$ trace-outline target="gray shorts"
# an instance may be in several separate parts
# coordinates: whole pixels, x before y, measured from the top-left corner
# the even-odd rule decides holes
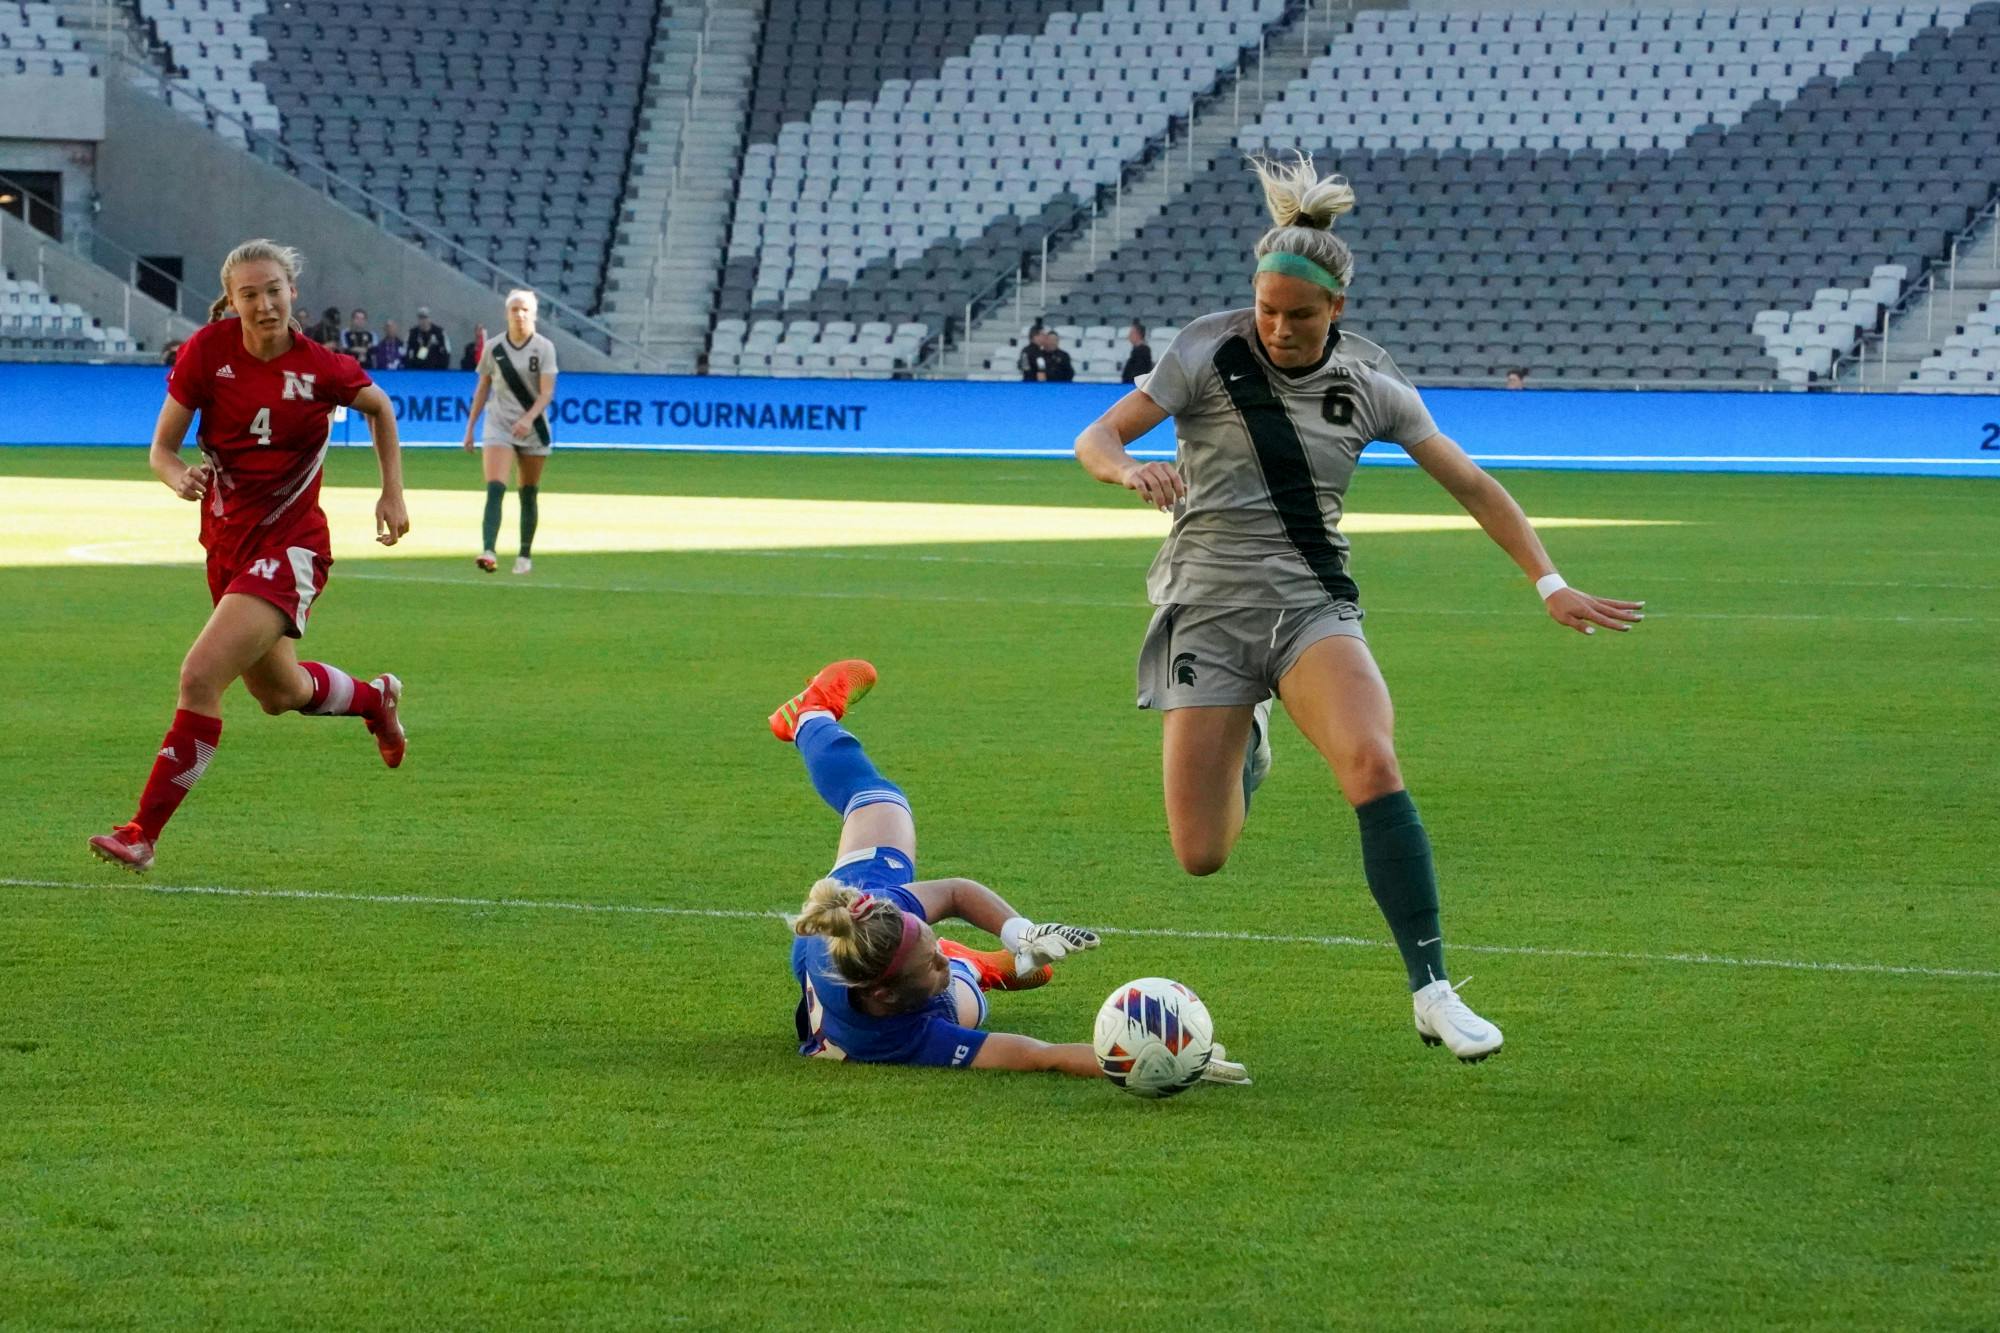
[[[1192,706],[1253,705],[1275,694],[1278,683],[1311,645],[1332,636],[1363,638],[1361,609],[1351,601],[1331,601],[1317,606],[1284,608],[1171,605],[1157,609],[1142,644],[1137,670],[1139,708],[1167,710]]]
[[[490,429],[483,440],[484,447],[511,447],[519,457],[547,457],[552,453],[553,443],[544,444],[532,430],[525,438],[518,439],[513,437],[510,430],[503,429],[496,436]]]

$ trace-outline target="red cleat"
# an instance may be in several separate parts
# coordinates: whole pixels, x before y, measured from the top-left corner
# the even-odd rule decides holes
[[[154,846],[145,836],[139,825],[135,822],[113,828],[112,833],[90,837],[89,844],[92,852],[101,859],[136,872],[143,872],[151,868],[154,861]]]
[[[492,552],[485,552],[476,558],[475,564],[478,569],[485,573],[494,573],[497,569],[497,558]]]
[[[806,711],[826,711],[837,720],[876,684],[877,671],[869,662],[859,659],[848,659],[835,662],[821,669],[809,682],[805,689],[790,699],[769,717],[769,724],[774,735],[782,741],[791,742],[796,738],[797,718]]]
[[[403,687],[398,677],[386,673],[375,678],[372,684],[381,694],[382,703],[378,713],[365,721],[368,729],[376,738],[381,755],[386,765],[393,769],[399,767],[405,755],[407,738],[399,717],[399,705]]]
[[[1005,950],[981,951],[949,938],[939,937],[938,947],[947,958],[966,962],[975,970],[980,991],[988,991],[996,987],[1011,991],[1037,988],[1047,983],[1053,976],[1052,966],[1046,964],[1025,976],[1019,976],[1015,957]]]

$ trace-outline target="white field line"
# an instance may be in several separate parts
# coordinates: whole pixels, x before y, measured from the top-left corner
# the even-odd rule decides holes
[[[612,594],[730,597],[855,601],[883,601],[981,605],[1023,605],[1145,609],[1148,605],[1141,598],[1057,598],[1020,595],[985,597],[959,593],[931,594],[891,590],[783,590],[691,586],[680,584],[637,585],[555,582],[531,577],[496,583],[495,579],[357,572],[349,572],[339,577],[368,581]],[[1663,612],[1656,609],[1647,611],[1648,619],[1667,617],[1683,620],[1766,621],[1913,624],[1997,624],[2000,617],[1763,612]],[[1414,616],[1511,617],[1523,614],[1518,608],[1454,609],[1395,607],[1393,613]]]
[[[0,877],[0,887],[100,891],[133,890],[153,894],[407,906],[533,910],[569,913],[751,921],[783,921],[785,912],[609,904],[549,900],[362,893],[164,884],[138,881],[84,882]],[[2000,980],[2000,970],[1737,957],[1702,953],[1658,953],[1453,943],[1451,952],[1604,961],[1983,980]],[[1355,937],[1107,926],[1092,926],[1100,934],[1131,937],[1317,947],[1391,948],[1388,941]]]

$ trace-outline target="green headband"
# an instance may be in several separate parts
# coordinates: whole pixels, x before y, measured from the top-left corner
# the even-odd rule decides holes
[[[1337,294],[1344,290],[1344,286],[1334,274],[1305,257],[1288,253],[1270,253],[1260,258],[1255,269],[1257,273],[1273,272],[1309,281]]]

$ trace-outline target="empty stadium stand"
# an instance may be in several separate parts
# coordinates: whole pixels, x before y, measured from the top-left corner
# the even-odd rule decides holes
[[[198,119],[207,120],[205,106],[214,105],[237,119],[214,121],[212,129],[239,145],[246,142],[245,124],[262,133],[278,134],[281,121],[268,89],[256,76],[255,67],[271,57],[271,46],[255,25],[268,14],[267,0],[137,0],[138,11],[156,41],[164,46],[174,73],[168,88],[168,103]]]
[[[0,0],[0,73],[20,75],[94,75],[98,72],[96,62],[80,48],[75,36],[63,28],[57,15],[45,4],[10,3]]]
[[[0,276],[0,356],[27,352],[86,353],[130,353],[135,346],[123,328],[102,326],[77,305],[55,299],[34,281],[7,273]]]
[[[1105,0],[1101,8],[956,0],[918,19],[892,6],[868,6],[869,19],[826,19],[823,9],[780,2],[769,16],[757,95],[718,307],[729,320],[817,324],[814,356],[860,355],[878,364],[909,360],[947,318],[1039,246],[1041,237],[1152,150],[1198,94],[1214,86],[1284,11],[1283,0]],[[715,369],[727,369],[741,352],[726,334],[713,347]]]
[[[2000,383],[2000,291],[1991,291],[1963,326],[1945,338],[1943,350],[1924,359],[1914,378],[1914,386],[1928,390],[1983,390]]]
[[[1785,362],[1771,361],[1758,312],[1797,309],[1846,278],[1885,304],[1895,299],[1879,277],[1911,278],[1933,262],[2000,185],[2000,111],[1986,92],[2000,73],[2000,3],[1526,10],[1505,14],[1369,13],[1242,138],[1245,149],[1307,148],[1354,180],[1360,206],[1339,225],[1359,257],[1348,320],[1420,377],[1491,377],[1525,363],[1544,381],[1651,379],[1718,383],[1815,377],[1830,368],[1838,347],[1784,343]],[[1193,183],[1186,199],[1049,313],[1051,322],[1091,326],[1136,315],[1161,324],[1246,300],[1247,251],[1265,223],[1253,181],[1227,162]]]

